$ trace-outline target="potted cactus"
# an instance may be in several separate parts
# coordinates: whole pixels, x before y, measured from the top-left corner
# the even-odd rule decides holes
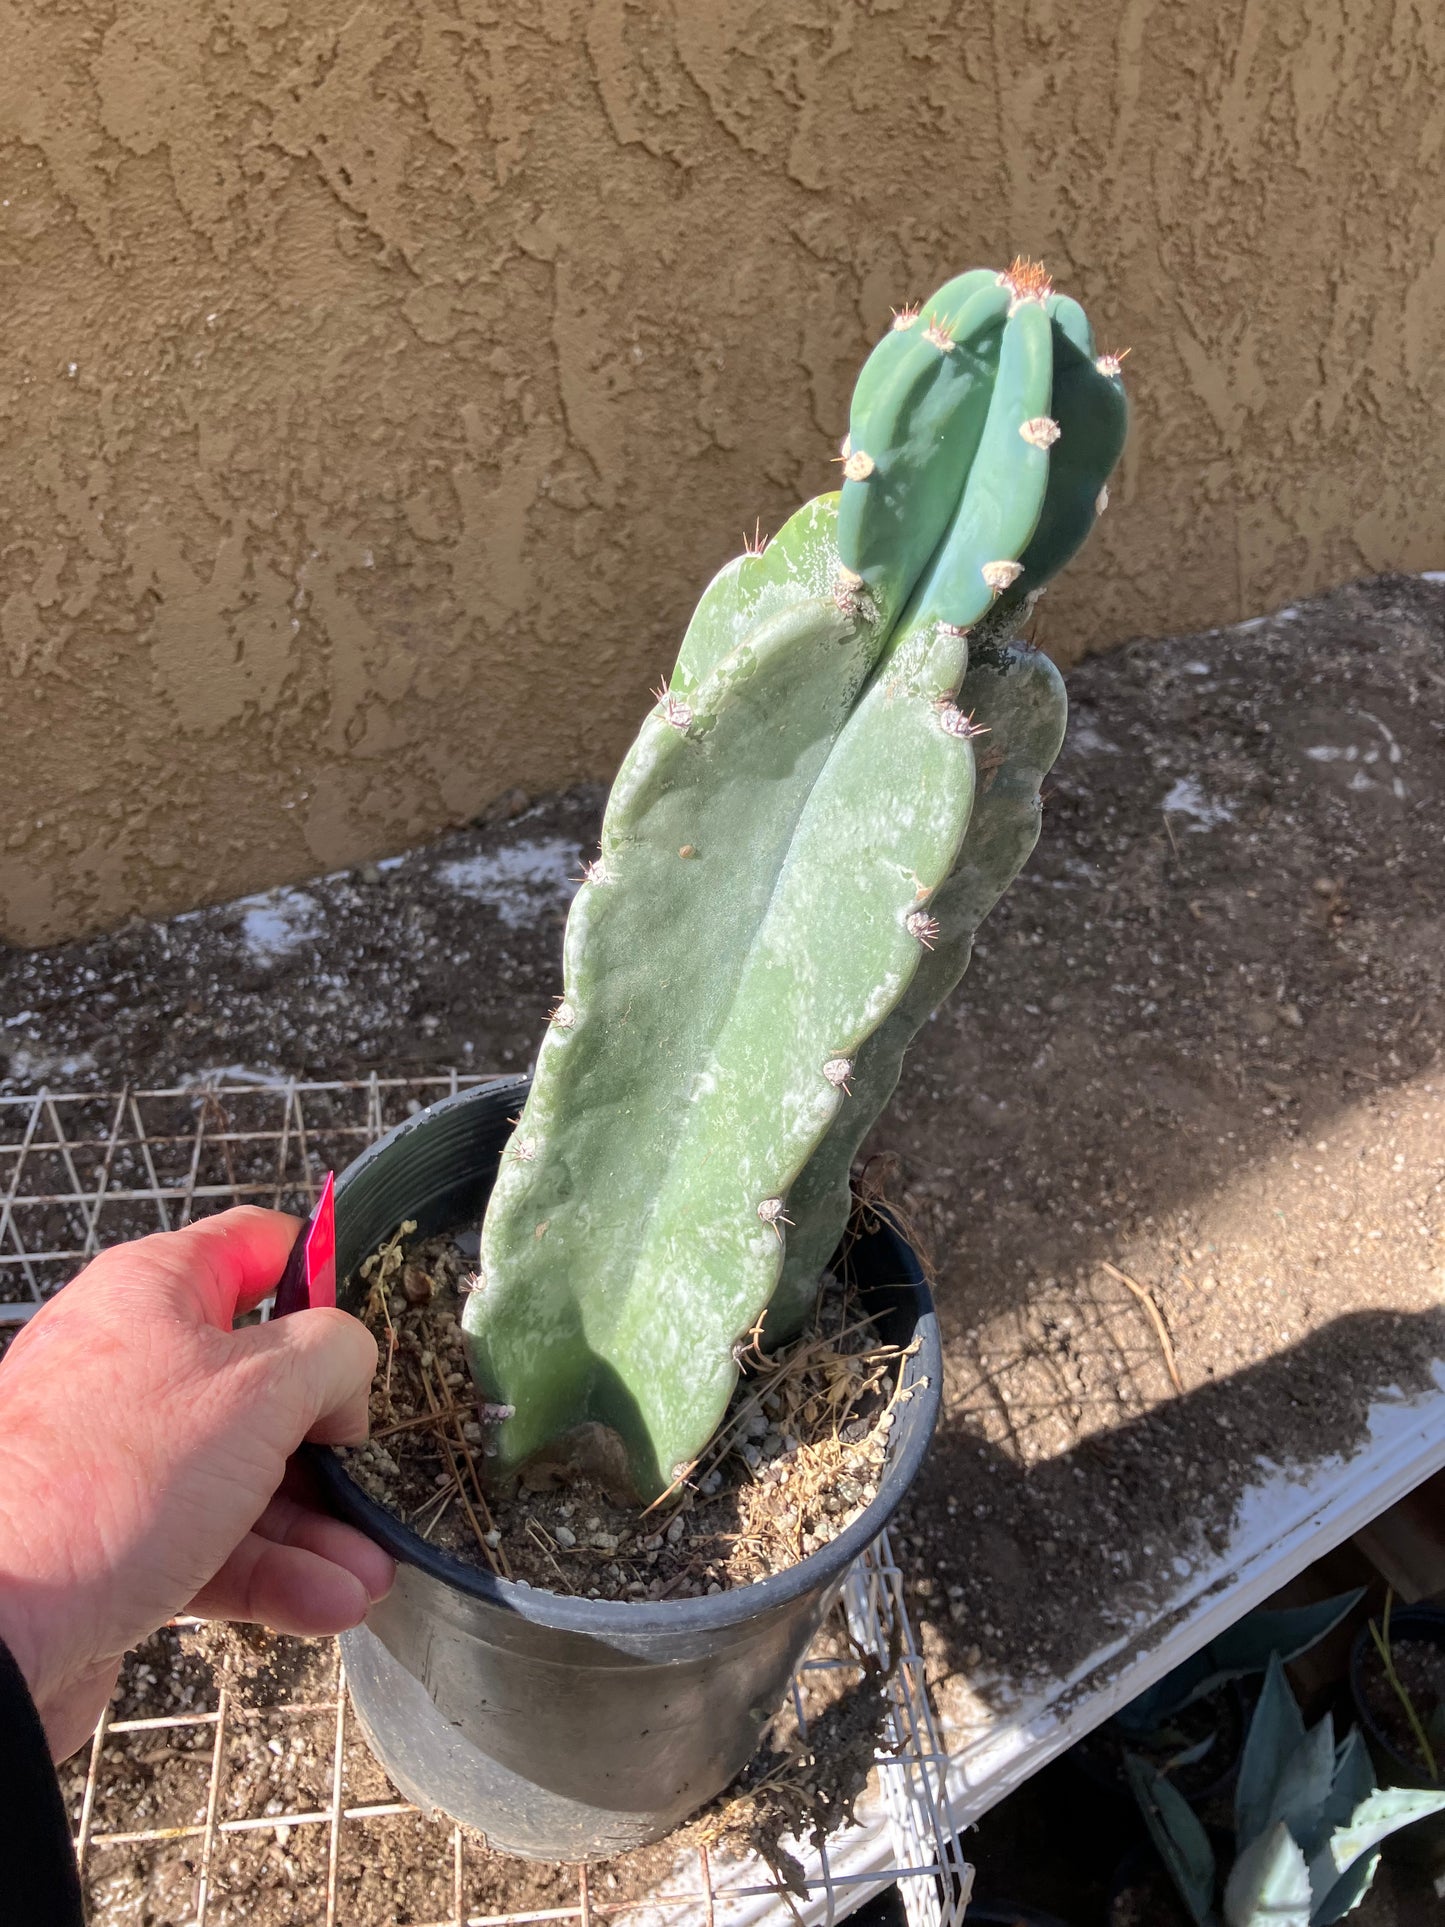
[[[1097,355],[1086,315],[1032,262],[952,280],[919,310],[904,310],[867,360],[854,393],[839,492],[810,501],[767,546],[726,566],[703,593],[672,673],[624,760],[566,930],[563,985],[514,1131],[501,1125],[517,1091],[404,1127],[339,1188],[340,1234],[355,1260],[406,1216],[428,1225],[486,1199],[479,1272],[463,1321],[472,1374],[495,1427],[493,1472],[503,1479],[562,1441],[645,1505],[686,1477],[723,1417],[750,1334],[774,1343],[800,1328],[849,1217],[852,1160],[898,1077],[905,1048],[965,971],[975,930],[1025,861],[1039,833],[1039,787],[1062,742],[1066,703],[1057,670],[1016,635],[1033,601],[1089,534],[1124,442],[1126,412],[1117,358]],[[895,1506],[925,1444],[939,1378],[926,1288],[894,1231],[884,1223],[859,1250],[898,1338],[927,1338],[909,1368],[918,1391],[876,1499],[850,1532],[794,1569],[722,1598],[633,1605],[559,1599],[459,1568],[382,1518],[334,1469],[337,1500],[402,1553],[402,1581],[349,1650],[354,1692],[378,1750],[401,1784],[525,1851],[580,1856],[649,1838],[716,1791],[744,1761],[848,1563]],[[539,1696],[562,1694],[572,1712],[536,1746]],[[505,1701],[528,1743],[501,1737]]]
[[[1387,1594],[1382,1613],[1358,1631],[1351,1653],[1350,1686],[1354,1707],[1377,1773],[1386,1786],[1438,1791],[1445,1782],[1445,1608],[1423,1603],[1396,1609],[1392,1594]],[[1408,1829],[1393,1841],[1387,1856],[1436,1878],[1445,1867],[1445,1812]]]

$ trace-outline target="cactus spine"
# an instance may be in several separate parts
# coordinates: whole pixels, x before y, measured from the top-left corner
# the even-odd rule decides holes
[[[850,1150],[889,1092],[907,1039],[961,972],[973,927],[1032,845],[1037,779],[1057,748],[1062,706],[1052,673],[999,643],[1045,575],[1078,547],[1123,440],[1123,393],[1077,338],[1088,325],[1025,263],[1005,274],[964,274],[894,328],[868,359],[855,391],[841,492],[800,509],[766,551],[727,566],[703,594],[672,675],[623,763],[605,814],[601,847],[568,917],[563,996],[540,1050],[532,1091],[486,1213],[480,1277],[463,1319],[482,1396],[516,1408],[496,1436],[504,1471],[576,1424],[600,1423],[621,1437],[635,1489],[650,1498],[687,1470],[720,1420],[736,1376],[735,1350],[763,1317],[790,1254],[784,1313],[796,1317],[842,1227]],[[992,636],[964,697],[988,710],[1005,751],[972,855],[979,721],[959,705],[973,631]]]

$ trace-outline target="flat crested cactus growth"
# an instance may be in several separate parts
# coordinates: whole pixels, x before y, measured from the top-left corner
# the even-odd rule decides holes
[[[737,1374],[737,1356],[777,1295],[772,1330],[798,1324],[847,1220],[849,1162],[893,1085],[909,1038],[964,971],[974,930],[1033,848],[1039,784],[1063,735],[1063,690],[1050,663],[1011,641],[1031,598],[1087,537],[1123,443],[1126,415],[1117,359],[1096,356],[1084,312],[1029,262],[962,275],[896,324],[867,360],[854,393],[840,492],[806,504],[763,551],[730,563],[703,593],[672,674],[624,761],[566,931],[563,987],[485,1217],[478,1283],[463,1314],[472,1371],[484,1399],[513,1409],[496,1433],[496,1464],[505,1473],[578,1425],[604,1426],[620,1440],[635,1491],[649,1500],[686,1473],[721,1420]]]

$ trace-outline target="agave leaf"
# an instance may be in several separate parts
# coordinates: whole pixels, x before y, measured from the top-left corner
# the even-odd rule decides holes
[[[1358,1861],[1396,1830],[1445,1808],[1445,1792],[1387,1787],[1370,1793],[1355,1811],[1348,1824],[1334,1830],[1310,1863],[1311,1885],[1320,1906],[1331,1906],[1340,1877],[1350,1872]]]
[[[1115,1718],[1121,1730],[1131,1733],[1150,1732],[1183,1709],[1229,1681],[1264,1671],[1274,1653],[1286,1662],[1296,1658],[1337,1626],[1363,1595],[1362,1588],[1305,1607],[1251,1612],[1123,1708]]]
[[[1254,1713],[1241,1758],[1235,1798],[1236,1830],[1241,1849],[1248,1847],[1271,1826],[1274,1796],[1289,1762],[1305,1738],[1304,1722],[1289,1686],[1278,1654],[1271,1654],[1264,1686]]]
[[[1286,1764],[1274,1791],[1270,1808],[1271,1822],[1283,1821],[1301,1846],[1329,1797],[1336,1770],[1336,1751],[1331,1716],[1327,1713],[1317,1725],[1309,1730]]]
[[[1334,1629],[1363,1597],[1364,1588],[1357,1589],[1305,1607],[1276,1610],[1263,1610],[1250,1613],[1220,1636],[1207,1649],[1229,1678],[1265,1670],[1273,1653],[1287,1663],[1303,1653]]]
[[[1125,1754],[1125,1772],[1153,1842],[1197,1927],[1213,1927],[1212,1901],[1215,1883],[1215,1858],[1204,1828],[1178,1790],[1148,1763],[1134,1754]]]
[[[1330,1790],[1319,1809],[1305,1825],[1294,1829],[1308,1861],[1312,1862],[1334,1832],[1344,1827],[1376,1786],[1374,1771],[1366,1745],[1358,1728],[1353,1728],[1337,1748]]]
[[[1204,1759],[1214,1747],[1218,1738],[1217,1733],[1211,1732],[1196,1743],[1171,1754],[1165,1763],[1164,1771],[1171,1773],[1175,1773],[1184,1768],[1198,1763]]]
[[[1224,1900],[1224,1917],[1228,1927],[1310,1927],[1311,1884],[1306,1858],[1282,1819],[1269,1831],[1254,1840],[1237,1859],[1227,1882]]]
[[[1373,1850],[1360,1858],[1317,1905],[1311,1915],[1311,1927],[1331,1927],[1359,1905],[1371,1886],[1380,1861],[1379,1850]]]
[[[1212,1676],[1206,1649],[1183,1663],[1125,1705],[1114,1716],[1114,1724],[1125,1735],[1140,1737],[1155,1733],[1187,1706],[1208,1693]]]

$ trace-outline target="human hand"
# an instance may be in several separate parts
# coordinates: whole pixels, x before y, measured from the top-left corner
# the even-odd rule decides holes
[[[362,1323],[338,1309],[317,1309],[233,1331],[232,1320],[275,1289],[298,1229],[294,1218],[244,1207],[103,1252],[28,1323],[0,1364],[0,1632],[31,1688],[57,1760],[87,1739],[114,1687],[123,1653],[179,1611],[263,1622],[282,1632],[324,1635],[354,1626],[393,1583],[394,1562],[362,1533],[307,1506],[287,1463],[303,1439],[337,1444],[363,1441],[376,1344]]]

